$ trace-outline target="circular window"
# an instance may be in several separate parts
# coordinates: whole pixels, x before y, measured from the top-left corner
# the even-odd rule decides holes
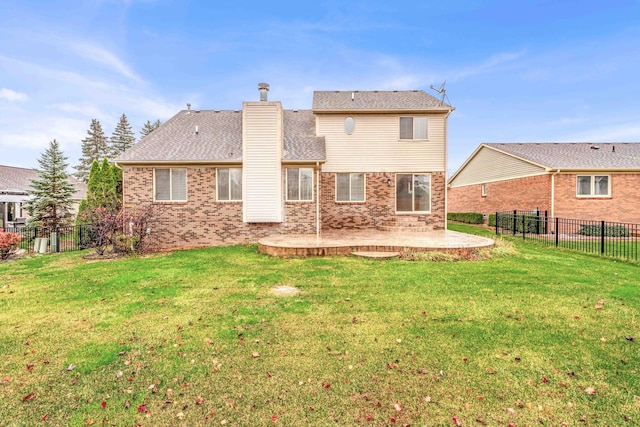
[[[345,120],[344,127],[345,125],[345,133],[349,135],[353,133],[355,126],[355,120],[351,117],[347,117]]]

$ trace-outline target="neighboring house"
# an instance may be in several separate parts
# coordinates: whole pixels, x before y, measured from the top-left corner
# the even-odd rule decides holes
[[[25,206],[29,199],[29,195],[32,180],[38,179],[38,174],[36,170],[32,169],[0,165],[0,228],[4,228],[22,225],[26,222],[27,212]],[[76,190],[73,197],[74,204],[73,205],[76,212],[80,201],[86,197],[86,184],[70,176],[69,180],[74,186]]]
[[[284,110],[280,102],[267,101],[268,84],[259,84],[260,102],[243,102],[242,111],[183,110],[119,157],[116,162],[123,170],[123,194],[125,208],[154,206],[154,224],[150,237],[162,247],[205,246],[253,242],[271,233],[319,233],[322,228],[373,228],[409,221],[426,229],[445,228],[447,119],[453,108],[422,91],[315,91],[312,110]]]
[[[549,216],[580,219],[604,220],[618,222],[640,223],[640,143],[482,143],[448,181],[449,212],[480,212],[486,214],[502,211],[518,209],[530,210],[537,209],[548,211]]]

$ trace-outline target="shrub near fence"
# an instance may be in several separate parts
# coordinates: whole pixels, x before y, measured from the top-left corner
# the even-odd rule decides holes
[[[451,221],[455,221],[460,222],[471,224],[484,224],[484,218],[482,213],[472,212],[449,212],[447,215],[447,219]]]
[[[547,245],[597,254],[622,258],[637,261],[640,250],[640,224],[616,223],[612,222],[548,217],[546,212],[540,212],[536,215],[532,215],[529,211],[510,211],[508,212],[499,212],[493,215],[493,223],[496,227],[496,234],[520,234],[523,239],[530,239]]]

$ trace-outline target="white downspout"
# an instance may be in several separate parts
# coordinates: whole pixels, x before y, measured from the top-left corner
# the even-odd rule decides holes
[[[555,219],[555,176],[560,173],[560,169],[557,169],[551,176],[551,217]]]
[[[320,193],[321,195],[320,188],[320,178],[321,172],[320,167],[320,163],[316,162],[317,173],[316,182],[317,182],[316,187],[316,239],[318,246],[320,243]]]
[[[452,111],[453,110],[449,110],[445,116],[444,125],[445,146],[444,149],[444,187],[444,198],[445,196],[444,205],[444,230],[447,230],[448,222],[447,223],[448,207],[448,142],[448,118]]]

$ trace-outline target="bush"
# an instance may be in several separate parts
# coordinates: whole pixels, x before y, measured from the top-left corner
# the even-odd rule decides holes
[[[22,239],[20,235],[16,233],[0,231],[0,259],[5,260],[11,255],[16,252]]]
[[[447,215],[447,219],[451,221],[455,221],[460,222],[471,224],[484,224],[484,218],[482,213],[472,212],[449,212]]]
[[[516,232],[520,233],[537,234],[543,234],[545,231],[545,217],[531,214],[517,214],[515,217],[516,224],[515,225]],[[514,228],[514,214],[500,214],[498,218],[498,222],[497,226],[506,231],[512,231]],[[489,226],[496,226],[496,221],[495,214],[492,214],[489,218]]]
[[[491,226],[496,226],[496,214],[490,214],[488,218],[488,225]]]
[[[623,226],[604,226],[604,237],[629,237],[630,235],[628,229]],[[588,236],[602,236],[602,227],[598,225],[581,225],[578,234]]]

